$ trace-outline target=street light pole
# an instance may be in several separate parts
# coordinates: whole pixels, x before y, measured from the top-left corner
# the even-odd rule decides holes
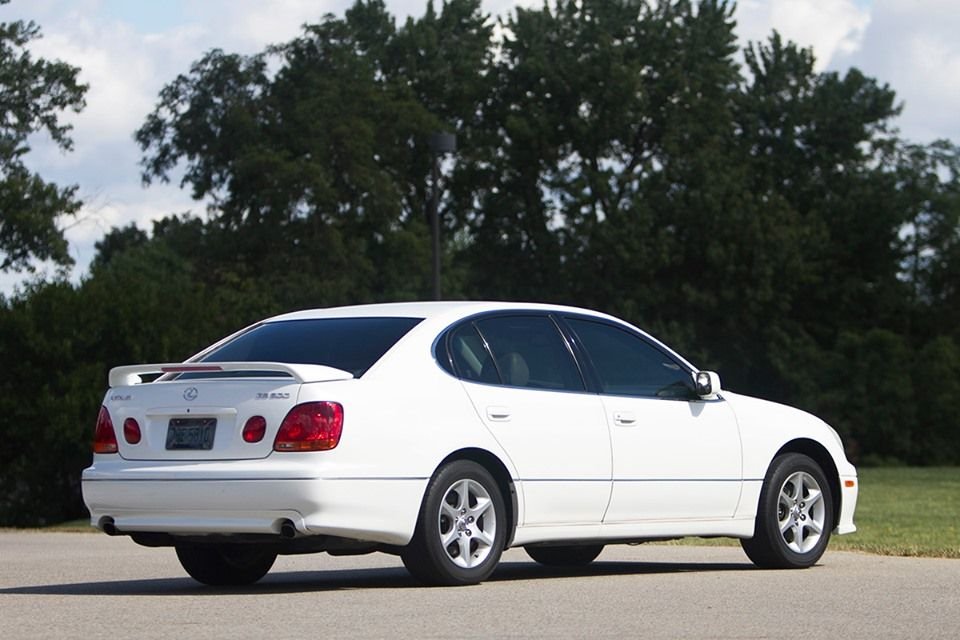
[[[429,137],[429,146],[432,156],[431,180],[432,184],[432,191],[430,199],[430,218],[432,230],[432,251],[433,263],[432,270],[433,300],[442,300],[441,285],[441,260],[440,237],[439,203],[440,191],[439,184],[441,156],[456,151],[456,137],[453,133],[441,132],[434,132]]]

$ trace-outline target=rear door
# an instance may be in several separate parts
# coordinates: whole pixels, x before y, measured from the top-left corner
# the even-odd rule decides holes
[[[509,456],[519,476],[525,506],[522,525],[596,524],[600,522],[609,499],[611,465],[610,440],[601,402],[595,394],[587,393],[580,371],[565,340],[550,316],[531,314],[487,317],[463,324],[450,335],[449,346],[457,372],[479,416]]]

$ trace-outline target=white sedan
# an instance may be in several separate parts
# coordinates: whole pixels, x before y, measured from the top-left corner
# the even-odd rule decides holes
[[[212,585],[252,584],[268,572],[278,554],[317,552],[356,554],[377,551],[399,554],[412,575],[429,584],[470,584],[489,577],[505,548],[523,546],[535,561],[551,565],[589,564],[606,545],[693,536],[736,536],[752,561],[760,567],[801,568],[818,562],[832,533],[851,533],[859,483],[836,432],[821,420],[799,410],[722,390],[716,373],[699,370],[656,339],[615,317],[583,309],[539,304],[475,302],[438,302],[370,305],[297,312],[271,318],[229,336],[184,363],[127,366],[113,369],[95,430],[93,465],[83,472],[83,495],[94,525],[111,535],[126,535],[144,546],[173,546],[184,568],[195,580]]]

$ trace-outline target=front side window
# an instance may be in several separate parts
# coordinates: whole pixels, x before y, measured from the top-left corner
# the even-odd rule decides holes
[[[486,364],[488,369],[495,369],[501,383],[510,386],[552,390],[583,391],[585,387],[578,368],[554,322],[547,316],[500,316],[476,320],[475,325],[486,341],[492,353],[493,361]]]
[[[633,333],[604,323],[574,318],[565,318],[566,322],[575,333],[586,350],[599,378],[602,393],[617,395],[681,399],[691,399],[695,397],[690,373],[664,353]]]
[[[279,321],[261,324],[242,334],[203,357],[202,362],[273,362],[324,365],[350,372],[356,377],[360,377],[402,337],[422,320],[414,318],[382,317],[362,317],[358,318],[331,318]],[[208,374],[189,374],[189,377],[212,377]]]

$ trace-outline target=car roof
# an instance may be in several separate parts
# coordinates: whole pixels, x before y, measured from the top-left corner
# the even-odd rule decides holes
[[[405,302],[359,305],[304,310],[284,314],[267,319],[266,322],[328,318],[385,317],[405,317],[442,321],[449,321],[476,314],[495,311],[530,310],[576,313],[615,319],[602,313],[576,307],[539,303],[488,301],[429,301],[427,302]]]
[[[331,318],[391,317],[424,319],[409,335],[426,335],[434,338],[437,332],[463,318],[488,312],[507,311],[539,311],[585,315],[604,319],[637,330],[692,369],[698,369],[678,353],[656,338],[619,318],[600,312],[571,306],[529,302],[479,301],[426,301],[422,302],[400,302],[356,305],[303,310],[284,314],[265,319],[261,323]],[[224,339],[221,343],[230,340],[231,336]]]

